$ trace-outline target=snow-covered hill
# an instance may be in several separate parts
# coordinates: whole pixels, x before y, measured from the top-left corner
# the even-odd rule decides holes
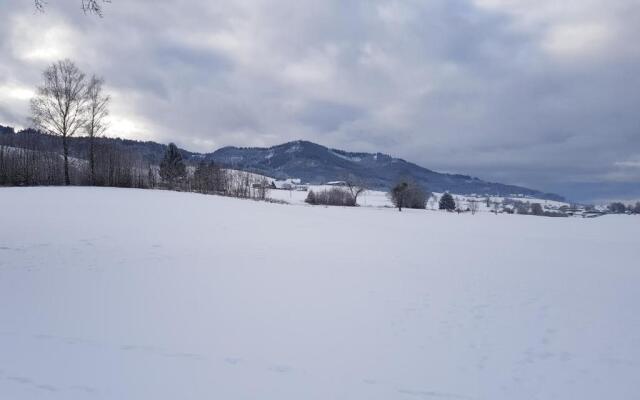
[[[475,215],[367,207],[349,208],[302,207],[186,193],[147,190],[45,187],[0,189],[0,399],[78,399],[325,399],[442,399],[531,400],[535,399],[632,400],[640,393],[640,319],[635,305],[640,302],[640,220],[633,216],[606,216],[596,219],[540,218],[482,213]]]
[[[300,140],[266,148],[249,148],[225,147],[204,156],[206,159],[213,160],[229,167],[252,171],[278,178],[300,178],[304,183],[321,184],[329,181],[342,180],[351,175],[366,183],[369,187],[386,190],[394,185],[400,179],[411,178],[429,190],[438,192],[447,191],[459,194],[488,194],[504,196],[518,195],[555,200],[564,200],[561,196],[517,186],[484,181],[477,178],[465,175],[442,173],[430,170],[404,160],[380,153],[356,153],[333,149],[307,141]]]

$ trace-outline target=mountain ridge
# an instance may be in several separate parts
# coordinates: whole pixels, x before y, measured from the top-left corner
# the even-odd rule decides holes
[[[205,155],[205,159],[218,162],[228,167],[242,169],[264,174],[276,178],[299,178],[305,182],[317,184],[337,180],[343,180],[348,176],[352,176],[373,188],[388,189],[399,179],[411,179],[422,185],[428,190],[440,192],[448,191],[459,194],[468,194],[510,196],[512,195],[564,201],[563,197],[553,193],[548,193],[520,186],[486,181],[467,175],[459,174],[441,173],[418,165],[412,162],[383,153],[352,152],[328,147],[305,140],[298,140],[268,147],[248,147],[226,146]]]
[[[204,160],[217,162],[229,168],[234,168],[262,174],[278,179],[298,178],[307,183],[318,184],[354,177],[372,189],[388,190],[400,179],[411,179],[431,191],[440,192],[448,191],[458,194],[467,194],[528,197],[564,201],[562,196],[520,186],[485,181],[468,175],[443,173],[437,172],[408,161],[383,153],[352,152],[328,147],[306,140],[298,140],[267,147],[248,147],[226,146],[209,153],[197,153],[180,149],[184,159],[192,165]],[[0,145],[30,148],[37,150],[60,152],[59,139],[32,129],[26,129],[16,133],[12,128],[0,125]],[[112,145],[124,152],[135,154],[141,159],[150,164],[159,165],[167,145],[151,141],[139,141],[127,139],[100,137],[97,142]],[[86,158],[88,151],[88,139],[84,137],[69,137],[70,155],[77,158]]]

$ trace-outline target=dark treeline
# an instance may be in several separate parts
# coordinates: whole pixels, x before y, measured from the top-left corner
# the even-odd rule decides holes
[[[46,151],[60,152],[60,138],[55,136],[46,134],[34,129],[25,129],[16,133],[14,128],[0,125],[0,145]],[[151,141],[139,141],[127,139],[104,137],[97,137],[93,139],[98,143],[111,146],[121,151],[135,153],[145,161],[154,165],[159,165],[163,157],[167,147],[166,145]],[[69,156],[77,158],[86,158],[89,152],[90,142],[89,137],[83,136],[78,137],[71,137],[67,139],[69,144]],[[195,154],[182,149],[178,149],[185,160],[190,158]]]
[[[266,178],[246,172],[223,169],[218,163],[202,161],[194,165],[184,159],[192,159],[193,153],[186,152],[171,144],[167,146],[156,143],[103,137],[94,138],[94,180],[91,179],[89,157],[89,137],[74,137],[68,139],[70,160],[69,171],[71,185],[82,186],[87,185],[132,188],[153,188],[214,194],[244,198],[267,199],[271,184]],[[62,155],[61,138],[45,134],[33,129],[26,129],[16,133],[13,128],[0,126],[0,186],[24,186],[65,185],[64,162]]]

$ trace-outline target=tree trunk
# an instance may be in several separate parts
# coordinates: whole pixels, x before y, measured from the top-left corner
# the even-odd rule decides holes
[[[92,135],[90,138],[90,146],[89,150],[90,154],[89,156],[90,168],[90,181],[92,186],[95,186],[95,170],[94,149],[94,139]]]
[[[63,143],[64,163],[64,164],[65,185],[70,185],[69,169],[68,160],[68,146],[67,139],[64,135],[63,138]]]

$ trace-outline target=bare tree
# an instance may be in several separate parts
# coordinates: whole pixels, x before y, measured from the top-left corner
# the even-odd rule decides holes
[[[89,81],[86,92],[87,102],[87,121],[85,127],[86,132],[89,137],[89,155],[90,181],[92,185],[95,185],[95,138],[103,134],[108,126],[105,119],[108,115],[108,104],[110,100],[109,96],[103,93],[103,89],[104,80],[93,75]]]
[[[402,208],[425,209],[427,200],[430,195],[419,185],[413,181],[401,180],[392,188],[389,194],[392,202],[401,212]]]
[[[35,126],[50,134],[62,137],[64,164],[65,186],[70,184],[68,156],[68,139],[85,126],[86,96],[86,81],[85,74],[69,59],[56,62],[43,71],[43,85],[37,88],[37,94],[31,101],[32,120]]]
[[[266,200],[268,196],[270,188],[270,182],[264,177],[263,176],[258,183],[254,183],[253,186],[256,189],[254,197],[261,200]]]
[[[475,199],[470,199],[468,203],[468,206],[470,211],[472,215],[475,215],[477,212],[479,208],[479,205],[477,200]]]
[[[349,175],[344,181],[346,186],[350,193],[353,198],[355,205],[357,205],[357,200],[359,195],[363,193],[367,190],[366,186],[362,180],[357,178],[353,175]]]
[[[111,0],[81,0],[81,7],[84,13],[88,13],[96,15],[102,18],[103,14],[103,3],[111,3]],[[44,12],[47,1],[45,0],[34,0],[34,4],[37,11]]]

